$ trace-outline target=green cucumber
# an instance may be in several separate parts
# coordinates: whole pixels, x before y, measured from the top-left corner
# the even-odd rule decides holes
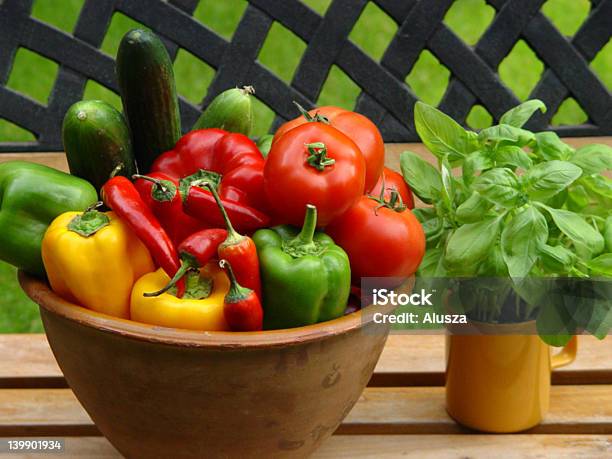
[[[270,134],[264,134],[266,135],[262,135],[257,141],[257,144],[256,144],[262,155],[265,159],[267,157],[271,148],[274,135]]]
[[[208,106],[194,125],[192,129],[217,128],[223,129],[229,132],[239,133],[250,136],[252,130],[253,120],[253,110],[251,96],[254,92],[253,86],[246,86],[242,88],[233,88],[225,91],[216,96]]]
[[[62,137],[68,163],[71,174],[82,178],[92,183],[98,191],[114,172],[130,178],[136,171],[129,130],[123,115],[108,103],[98,100],[78,101],[71,106],[65,115],[62,127]]]
[[[125,34],[120,44],[116,61],[118,82],[124,109],[131,133],[136,160],[140,173],[147,173],[155,159],[162,153],[172,149],[181,135],[180,116],[172,63],[165,47],[161,40],[151,31],[136,29]]]

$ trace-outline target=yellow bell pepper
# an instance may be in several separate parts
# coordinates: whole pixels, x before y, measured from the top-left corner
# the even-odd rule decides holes
[[[145,296],[145,294],[162,290],[170,280],[166,273],[161,269],[145,275],[138,280],[134,286],[131,298],[131,318],[136,321],[166,327],[205,331],[222,331],[230,329],[224,317],[224,298],[229,290],[230,282],[224,271],[218,267],[217,262],[210,262],[198,272],[189,273],[186,277],[186,291],[182,299],[175,296],[175,288],[155,296]]]
[[[129,318],[130,298],[132,288],[136,280],[147,273],[155,270],[155,265],[147,249],[127,225],[112,212],[104,213],[89,209],[83,213],[75,212],[63,213],[54,220],[46,231],[42,243],[42,256],[46,272],[53,291],[67,300],[101,313],[123,318]]]

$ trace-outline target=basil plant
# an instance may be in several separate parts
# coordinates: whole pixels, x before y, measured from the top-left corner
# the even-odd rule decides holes
[[[482,277],[506,280],[507,290],[492,282],[486,301],[476,302],[471,316],[481,320],[495,321],[501,313],[501,305],[514,298],[516,321],[532,319],[536,302],[542,302],[548,292],[530,279],[542,278],[595,279],[612,277],[612,180],[605,174],[612,169],[612,147],[596,144],[575,149],[565,143],[553,132],[532,132],[522,127],[537,110],[546,111],[545,105],[540,100],[530,100],[506,112],[500,119],[500,124],[475,132],[467,130],[439,110],[420,102],[415,105],[415,125],[422,142],[437,159],[437,168],[416,154],[406,151],[400,157],[403,176],[413,191],[428,207],[414,210],[422,224],[427,238],[427,251],[417,276],[434,278],[471,278]],[[556,324],[557,337],[542,337],[553,344],[563,344],[572,334],[586,330],[601,338],[607,334],[612,320],[610,301],[612,295],[608,283],[601,284],[608,289],[588,304],[588,313],[580,304],[567,308],[539,308],[537,313]]]

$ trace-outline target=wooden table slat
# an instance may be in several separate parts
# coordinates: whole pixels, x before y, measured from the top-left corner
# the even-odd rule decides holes
[[[335,459],[341,457],[349,457],[353,459],[395,459],[399,457],[423,459],[455,459],[459,458],[486,459],[493,457],[502,457],[506,459],[541,459],[546,456],[557,459],[596,458],[609,457],[612,446],[612,435],[515,435],[395,435],[391,436],[369,435],[354,436],[336,435],[326,441],[312,457],[314,459]],[[99,437],[67,437],[65,441],[65,450],[61,455],[61,459],[81,459],[85,457],[95,459],[117,459],[122,457],[106,439]],[[31,454],[0,453],[0,459],[40,459],[40,454]]]
[[[440,387],[407,387],[403,388],[367,388],[358,402],[338,430],[338,434],[383,434],[387,435],[408,434],[455,434],[468,432],[447,415],[444,405],[444,389]],[[0,436],[47,436],[54,435],[67,436],[98,435],[98,431],[70,389],[0,389]],[[553,386],[551,393],[551,405],[549,413],[541,424],[532,429],[529,433],[548,434],[612,434],[612,385],[589,385],[585,386]]]
[[[409,386],[413,385],[434,386],[444,385],[445,357],[444,336],[440,335],[390,335],[369,385],[374,386]],[[577,358],[572,364],[552,371],[552,384],[612,384],[612,339],[608,338],[601,340],[589,335],[578,336],[579,343]]]
[[[416,386],[420,385],[439,386],[444,384],[444,335],[391,335],[388,340],[369,386]],[[40,334],[26,335],[0,335],[0,388],[15,388],[36,387],[55,388],[68,387],[48,345],[45,335]],[[612,339],[600,341],[590,336],[580,336],[578,357],[574,363],[554,371],[552,379],[554,384],[587,384],[591,383],[612,384]]]
[[[612,436],[596,435],[530,435],[526,434],[500,435],[484,435],[413,435],[369,436],[334,436],[322,445],[321,449],[313,455],[313,459],[335,459],[339,457],[349,457],[353,459],[389,459],[393,458],[446,459],[468,458],[473,459],[489,459],[494,457],[506,459],[539,459],[546,458],[565,459],[586,458],[599,459],[610,456],[612,445]]]

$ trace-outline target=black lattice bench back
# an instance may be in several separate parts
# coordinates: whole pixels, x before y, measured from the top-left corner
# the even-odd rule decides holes
[[[498,67],[519,40],[524,40],[544,63],[545,70],[530,96],[544,101],[550,110],[533,118],[527,127],[537,130],[551,128],[565,136],[596,136],[612,134],[612,95],[589,67],[589,63],[608,42],[612,33],[612,0],[592,0],[591,12],[571,40],[564,37],[541,11],[544,0],[487,0],[497,14],[475,46],[468,46],[442,21],[453,0],[373,0],[375,4],[397,23],[398,29],[378,63],[348,38],[369,0],[333,0],[323,17],[298,0],[248,0],[248,5],[230,42],[191,17],[199,0],[86,0],[72,35],[31,17],[32,0],[0,0],[0,117],[33,133],[38,141],[31,143],[0,143],[0,151],[62,151],[60,128],[64,112],[74,101],[81,100],[87,80],[92,80],[117,93],[113,59],[100,50],[113,14],[118,11],[154,30],[163,38],[173,59],[181,47],[217,70],[206,97],[198,106],[181,98],[183,126],[189,128],[212,97],[228,87],[250,84],[256,86],[258,98],[276,113],[272,128],[295,115],[294,100],[305,106],[314,106],[333,64],[338,67],[362,90],[354,108],[377,122],[387,142],[419,141],[412,123],[412,108],[417,98],[404,81],[424,49],[429,50],[452,74],[439,108],[463,123],[474,105],[481,104],[495,119],[520,101],[498,76]],[[58,63],[59,70],[46,106],[6,86],[16,52],[21,46]],[[287,84],[256,59],[275,20],[308,44],[291,81]],[[550,127],[551,119],[563,101],[572,96],[586,112],[589,120],[583,125]]]

